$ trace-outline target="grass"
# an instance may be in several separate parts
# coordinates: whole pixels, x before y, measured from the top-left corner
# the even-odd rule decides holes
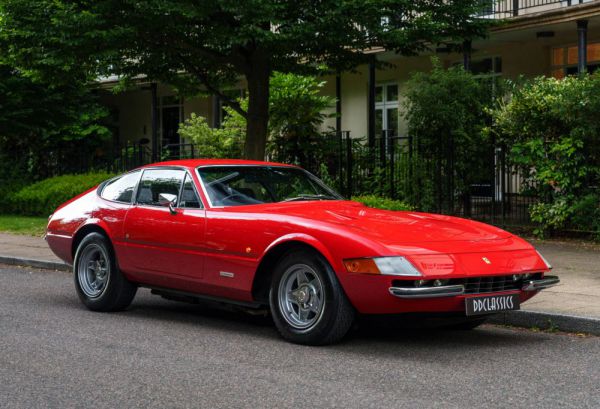
[[[41,236],[44,232],[48,221],[47,217],[36,217],[13,215],[0,215],[0,232],[4,232],[36,236]]]

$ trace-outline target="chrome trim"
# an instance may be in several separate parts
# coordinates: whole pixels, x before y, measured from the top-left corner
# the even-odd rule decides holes
[[[449,286],[429,287],[390,287],[389,291],[391,295],[401,298],[428,298],[451,297],[464,294],[464,285],[447,285]]]
[[[536,252],[538,255],[543,261],[546,265],[549,270],[552,270],[553,268],[553,267],[543,255],[536,249]]]
[[[544,278],[537,280],[530,280],[523,283],[522,291],[526,291],[528,292],[533,291],[537,291],[551,287],[560,283],[560,280],[558,276],[545,276]]]

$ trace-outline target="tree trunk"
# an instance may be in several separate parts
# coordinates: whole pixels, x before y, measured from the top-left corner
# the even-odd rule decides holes
[[[249,95],[248,100],[246,139],[244,149],[244,159],[264,160],[265,156],[265,151],[268,134],[269,108],[269,97],[270,93],[269,82],[271,71],[267,57],[261,56],[254,60],[249,71],[246,74]]]

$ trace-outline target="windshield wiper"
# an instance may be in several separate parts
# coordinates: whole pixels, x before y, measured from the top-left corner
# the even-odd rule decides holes
[[[304,200],[331,200],[335,199],[334,197],[330,195],[320,194],[300,194],[300,195],[282,200],[281,202],[303,201]]]

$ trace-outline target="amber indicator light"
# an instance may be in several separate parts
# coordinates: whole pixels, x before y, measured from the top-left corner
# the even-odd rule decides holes
[[[344,261],[345,266],[348,272],[352,273],[375,274],[381,274],[375,262],[371,259],[349,259]]]

